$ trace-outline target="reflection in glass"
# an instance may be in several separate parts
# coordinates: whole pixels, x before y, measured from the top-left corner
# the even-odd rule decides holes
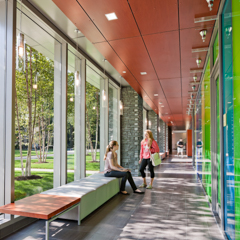
[[[118,136],[118,89],[116,88],[111,84],[109,84],[108,96],[109,96],[109,133],[109,141],[114,140],[116,140],[117,142]]]

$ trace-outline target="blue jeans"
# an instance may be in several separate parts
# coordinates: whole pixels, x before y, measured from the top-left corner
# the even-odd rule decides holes
[[[114,171],[110,171],[112,172],[108,172],[103,175],[106,177],[113,177],[122,178],[121,184],[120,191],[125,191],[126,180],[128,180],[134,192],[137,188],[132,177],[131,172],[126,172]]]

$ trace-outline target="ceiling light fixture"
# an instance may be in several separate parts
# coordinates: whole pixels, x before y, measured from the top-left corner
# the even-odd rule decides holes
[[[207,31],[206,29],[201,29],[203,30],[199,30],[201,31],[199,32],[202,38],[203,42],[205,42]]]
[[[200,67],[201,61],[202,61],[201,58],[197,58],[196,61],[198,67]]]
[[[113,13],[105,14],[105,15],[109,22],[110,21],[118,19],[114,11]]]
[[[126,73],[126,71],[123,71],[123,73]]]
[[[165,107],[163,105],[160,107]]]
[[[154,96],[158,96],[158,94],[154,94]]]
[[[76,32],[74,33],[80,34],[82,32],[78,29],[73,30]]]
[[[198,76],[193,76],[194,83],[195,81],[196,83],[197,77]]]
[[[208,4],[209,10],[212,11],[213,4],[214,0],[206,0]]]
[[[146,75],[148,73],[146,72],[140,72],[141,75]]]
[[[162,104],[162,102],[159,102],[159,104]]]
[[[192,87],[193,92],[195,90],[196,86],[194,84]]]

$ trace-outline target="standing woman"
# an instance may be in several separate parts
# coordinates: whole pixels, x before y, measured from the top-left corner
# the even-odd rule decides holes
[[[130,194],[125,191],[126,180],[128,180],[132,188],[134,193],[143,194],[145,193],[143,192],[138,189],[137,188],[133,180],[130,169],[126,169],[121,166],[117,163],[117,155],[116,150],[118,150],[119,146],[117,142],[118,141],[111,141],[107,147],[104,159],[106,161],[105,164],[104,176],[107,177],[113,177],[122,178],[121,184],[120,191],[123,195],[128,195]]]
[[[155,174],[154,173],[154,165],[153,167],[152,162],[150,159],[150,150],[152,154],[158,152],[159,152],[159,148],[157,142],[154,140],[152,132],[153,131],[147,130],[145,132],[145,137],[141,142],[140,158],[139,163],[141,164],[139,170],[143,179],[143,184],[138,187],[142,187],[141,188],[145,187],[148,189],[152,189],[152,186]],[[145,169],[148,164],[151,176],[151,181],[149,185],[147,187],[146,178]]]

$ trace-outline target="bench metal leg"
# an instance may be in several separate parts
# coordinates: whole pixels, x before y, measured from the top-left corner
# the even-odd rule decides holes
[[[78,225],[82,224],[81,223],[81,215],[80,212],[81,214],[80,208],[80,204],[79,202],[78,211]]]
[[[49,222],[47,221],[46,220],[45,225],[46,229],[45,240],[49,240]]]

